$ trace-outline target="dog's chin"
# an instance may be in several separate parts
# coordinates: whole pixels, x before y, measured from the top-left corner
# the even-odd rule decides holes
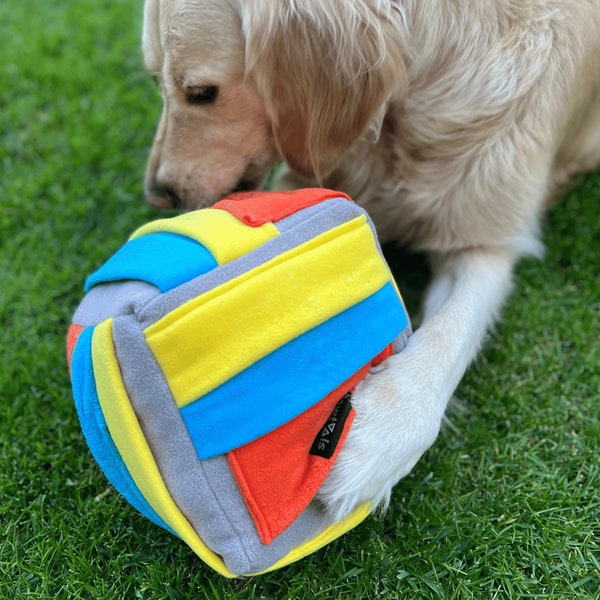
[[[259,180],[241,179],[236,185],[229,193],[231,194],[240,192],[253,191],[260,188],[262,182]]]
[[[197,210],[203,208],[210,207],[220,200],[228,196],[239,192],[254,191],[263,187],[263,180],[257,180],[241,179],[230,187],[222,191],[212,193],[208,193],[204,190],[196,192],[191,192],[182,194],[174,205],[172,202],[169,206],[184,210]]]
[[[227,190],[226,193],[221,194],[215,201],[234,193],[252,191],[260,189],[265,189],[268,178],[272,170],[272,166],[266,169],[260,169],[253,165],[249,165],[242,176],[238,179],[236,183]]]
[[[208,189],[201,184],[178,187],[171,185],[160,185],[146,186],[145,191],[146,201],[155,208],[164,209],[195,210],[208,207],[230,194],[264,188],[270,169],[265,174],[252,169],[247,169],[241,177],[228,186],[221,189]]]

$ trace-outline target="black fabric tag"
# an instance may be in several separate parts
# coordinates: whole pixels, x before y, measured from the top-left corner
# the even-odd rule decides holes
[[[346,421],[352,408],[351,401],[351,394],[347,393],[340,399],[326,422],[315,439],[310,449],[309,454],[322,457],[328,459],[332,457],[339,441]]]

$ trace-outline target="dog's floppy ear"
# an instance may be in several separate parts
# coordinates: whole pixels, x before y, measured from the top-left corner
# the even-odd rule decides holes
[[[254,79],[273,123],[274,134],[280,151],[292,169],[305,176],[320,179],[334,168],[345,151],[369,126],[393,91],[404,87],[406,74],[402,51],[405,34],[403,15],[391,2],[371,0],[305,0],[301,3],[291,2],[246,0],[241,3],[242,24],[246,38],[246,67],[248,75]]]

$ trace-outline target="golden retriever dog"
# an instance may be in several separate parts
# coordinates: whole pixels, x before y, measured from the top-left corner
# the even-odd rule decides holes
[[[595,168],[600,161],[600,0],[146,0],[142,49],[148,71],[156,77],[165,101],[144,183],[148,201],[155,206],[193,208],[208,205],[232,191],[259,187],[278,160],[288,164],[276,187],[318,185],[344,191],[369,211],[383,241],[394,240],[430,256],[433,279],[424,296],[422,322],[403,352],[393,357],[356,387],[352,401],[357,413],[350,435],[319,496],[337,517],[367,499],[385,507],[393,485],[409,472],[436,438],[448,402],[510,291],[513,266],[521,255],[540,252],[539,223],[548,200],[572,174]]]

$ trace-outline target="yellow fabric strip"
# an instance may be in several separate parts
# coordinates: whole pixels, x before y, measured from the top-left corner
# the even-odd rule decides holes
[[[277,569],[290,564],[299,560],[318,550],[355,527],[365,519],[371,512],[371,506],[368,501],[358,507],[355,511],[343,519],[333,524],[316,537],[291,550],[288,554],[266,570],[255,574],[258,575],[263,574]]]
[[[92,340],[92,358],[99,401],[112,438],[127,468],[140,491],[155,511],[209,566],[226,577],[236,576],[226,568],[221,558],[210,550],[197,535],[190,524],[178,508],[165,485],[129,400],[121,378],[119,366],[114,351],[112,336],[112,318],[96,326]]]
[[[278,235],[277,227],[271,223],[267,223],[259,227],[252,227],[243,223],[227,211],[216,209],[203,209],[181,215],[175,218],[155,220],[139,228],[131,235],[130,239],[135,239],[148,234],[162,232],[173,233],[186,236],[199,242],[209,250],[218,264],[224,264],[247,253]]]
[[[355,219],[336,227],[244,274],[184,304],[147,328],[145,332],[148,344],[162,368],[178,406],[182,407],[194,401],[289,341],[350,307],[374,293],[390,280],[390,272],[379,254],[374,237],[365,217],[361,215]]]

